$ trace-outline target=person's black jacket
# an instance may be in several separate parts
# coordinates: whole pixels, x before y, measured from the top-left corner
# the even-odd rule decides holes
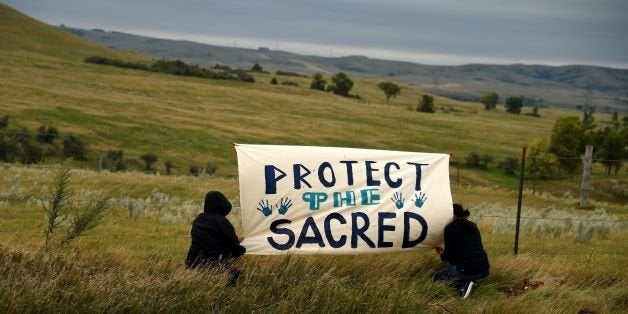
[[[186,260],[186,266],[192,268],[202,264],[208,264],[218,262],[222,262],[231,257],[238,257],[244,254],[246,250],[239,242],[233,226],[226,218],[232,207],[231,203],[227,199],[221,192],[215,191],[209,191],[205,197],[204,212],[198,215],[192,223],[191,236],[191,243]]]
[[[472,222],[466,219],[459,218],[454,220],[445,227],[444,235],[445,239],[445,248],[441,256],[442,261],[447,261],[451,264],[456,266],[457,270],[464,274],[476,274],[488,272],[490,267],[487,255],[483,247],[480,233],[476,225]]]

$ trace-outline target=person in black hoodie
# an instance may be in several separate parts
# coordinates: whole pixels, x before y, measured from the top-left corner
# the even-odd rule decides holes
[[[445,245],[444,249],[437,247],[435,248],[442,261],[449,262],[449,266],[438,272],[433,277],[434,281],[444,280],[451,281],[455,287],[461,291],[463,298],[467,298],[477,281],[488,276],[490,267],[487,255],[483,247],[480,233],[475,223],[468,220],[470,213],[459,204],[453,204],[453,210],[454,216],[452,221],[445,227],[444,234],[444,239]]]
[[[237,236],[233,226],[226,218],[232,208],[231,204],[225,196],[219,191],[211,191],[206,194],[204,204],[204,212],[198,215],[193,221],[191,231],[191,243],[185,263],[187,268],[208,267],[217,268],[227,271],[230,275],[230,285],[233,286],[241,274],[241,271],[226,261],[230,258],[235,258],[244,254],[246,250],[240,243],[242,239]]]

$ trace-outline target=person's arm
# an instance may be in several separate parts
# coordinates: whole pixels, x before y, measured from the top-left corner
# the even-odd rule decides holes
[[[242,255],[247,251],[244,247],[240,245],[240,240],[236,234],[233,226],[226,218],[220,223],[223,233],[224,237],[223,237],[226,242],[225,246],[230,252],[226,252],[229,256],[234,258]]]
[[[445,227],[444,238],[444,249],[441,249],[440,257],[442,261],[449,261],[450,255],[450,250],[452,242],[452,237],[450,228]]]

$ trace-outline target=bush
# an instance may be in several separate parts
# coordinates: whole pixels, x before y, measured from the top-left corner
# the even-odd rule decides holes
[[[327,88],[335,94],[338,95],[347,97],[354,84],[354,82],[343,72],[339,72],[331,78],[333,84],[329,85]]]
[[[253,67],[252,67],[250,71],[253,72],[260,72],[260,73],[264,72],[263,69],[259,63],[255,63]]]
[[[211,176],[211,175],[215,174],[216,170],[217,170],[217,166],[214,165],[210,163],[208,163],[205,169],[205,173]]]
[[[433,113],[435,112],[434,107],[434,98],[430,95],[422,95],[422,96],[417,106],[417,111],[420,112]]]
[[[325,90],[326,81],[320,73],[315,73],[313,77],[311,82],[310,87],[312,89],[323,91]]]
[[[275,85],[279,84],[278,83],[277,79],[273,77],[270,82],[270,84]]]
[[[4,129],[8,126],[9,122],[9,116],[5,114],[5,115],[0,116],[0,129]]]
[[[172,173],[172,169],[176,168],[175,167],[174,163],[172,161],[168,160],[164,163],[164,165],[166,169],[166,173],[167,175],[171,175]]]
[[[103,163],[104,168],[108,169],[112,171],[123,171],[127,169],[127,167],[123,159],[123,151],[121,150],[109,150],[111,151],[107,151],[106,157],[104,158]]]
[[[465,161],[466,166],[471,168],[484,169],[488,169],[488,165],[493,161],[493,157],[487,154],[481,155],[475,152],[471,152],[466,156]]]
[[[511,175],[515,175],[515,173],[518,169],[519,168],[518,159],[513,157],[509,157],[499,163],[499,168],[503,170],[505,174]]]
[[[38,129],[37,136],[37,140],[39,143],[43,143],[52,144],[55,139],[58,138],[59,134],[57,129],[51,126],[46,127],[46,126],[41,125]]]
[[[189,171],[190,175],[194,176],[198,176],[201,172],[201,168],[199,166],[195,165],[190,165]]]
[[[32,164],[39,163],[42,159],[43,155],[43,151],[42,147],[39,143],[33,142],[30,140],[26,140],[18,143],[17,149],[23,164]]]
[[[145,164],[145,171],[150,172],[154,172],[153,165],[158,161],[158,157],[156,154],[152,153],[146,153],[148,154],[141,155],[140,158]]]
[[[508,99],[507,97],[505,104],[506,110],[508,113],[519,114],[523,105],[523,101],[522,97],[509,97]]]
[[[287,76],[300,77],[308,77],[307,75],[303,75],[295,72],[292,72],[282,71],[279,70],[274,73],[277,75]]]
[[[86,155],[88,146],[87,142],[74,135],[70,135],[65,137],[63,141],[63,153],[66,158],[74,158],[78,160],[86,160]]]
[[[285,81],[281,82],[281,85],[292,86],[298,86],[298,83],[297,82],[289,81]]]

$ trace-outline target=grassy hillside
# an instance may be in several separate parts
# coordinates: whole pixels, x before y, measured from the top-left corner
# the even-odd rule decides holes
[[[384,94],[375,87],[381,80],[356,77],[353,93],[361,95],[361,102],[309,89],[309,79],[256,73],[256,83],[206,80],[84,63],[82,58],[92,55],[149,61],[148,57],[96,47],[59,29],[37,22],[0,4],[0,74],[0,115],[10,114],[10,128],[25,127],[34,130],[42,124],[55,125],[62,134],[75,133],[89,140],[91,153],[84,167],[95,168],[98,155],[110,149],[123,149],[126,157],[137,160],[140,155],[152,151],[159,156],[158,168],[171,159],[182,175],[190,164],[216,163],[219,172],[213,178],[72,170],[70,189],[75,192],[71,205],[79,208],[100,195],[109,195],[112,210],[102,223],[68,245],[59,245],[61,232],[54,233],[49,249],[43,250],[43,207],[53,187],[54,170],[0,166],[0,312],[101,311],[126,312],[356,312],[504,313],[544,312],[573,313],[584,308],[606,313],[621,312],[628,305],[627,274],[621,270],[627,253],[626,204],[594,199],[590,210],[577,210],[577,178],[543,183],[540,190],[525,189],[520,256],[511,255],[517,180],[494,169],[487,171],[460,170],[463,184],[451,186],[454,199],[470,207],[482,233],[491,262],[491,275],[469,300],[461,300],[449,287],[429,282],[430,273],[442,266],[430,249],[392,255],[280,257],[246,256],[237,262],[245,271],[240,286],[223,290],[224,275],[183,270],[182,263],[189,241],[189,222],[199,211],[203,194],[210,189],[222,190],[236,206],[239,195],[233,142],[339,146],[450,153],[460,160],[470,151],[492,154],[496,159],[519,156],[521,146],[536,137],[547,137],[555,119],[574,112],[541,109],[542,118],[506,114],[502,108],[488,113],[480,105],[436,97],[436,114],[417,113],[414,109],[422,92],[405,85],[400,96],[386,104]],[[526,278],[545,282],[543,287],[524,292],[522,284]],[[593,179],[625,187],[625,168],[618,177]],[[298,87],[268,84],[272,78],[299,83]],[[239,207],[229,217],[239,232]],[[603,124],[611,118],[596,113],[596,122]]]
[[[628,113],[628,70],[579,65],[553,66],[516,64],[508,65],[472,64],[457,66],[435,66],[396,61],[373,59],[361,56],[353,56],[334,58],[301,55],[284,51],[251,49],[215,46],[187,41],[167,40],[140,36],[118,32],[64,28],[64,29],[97,43],[118,49],[128,49],[156,57],[172,58],[203,65],[212,65],[217,63],[249,69],[255,63],[259,63],[270,69],[308,73],[319,72],[331,74],[341,71],[356,75],[379,77],[385,77],[409,84],[415,87],[433,90],[437,94],[458,99],[471,100],[478,99],[488,92],[495,91],[502,95],[502,103],[507,97],[523,95],[531,100],[536,100],[540,106],[561,107],[574,109],[585,104],[585,96],[589,87],[593,93],[590,103],[598,107],[598,111],[609,112],[615,110]]]

